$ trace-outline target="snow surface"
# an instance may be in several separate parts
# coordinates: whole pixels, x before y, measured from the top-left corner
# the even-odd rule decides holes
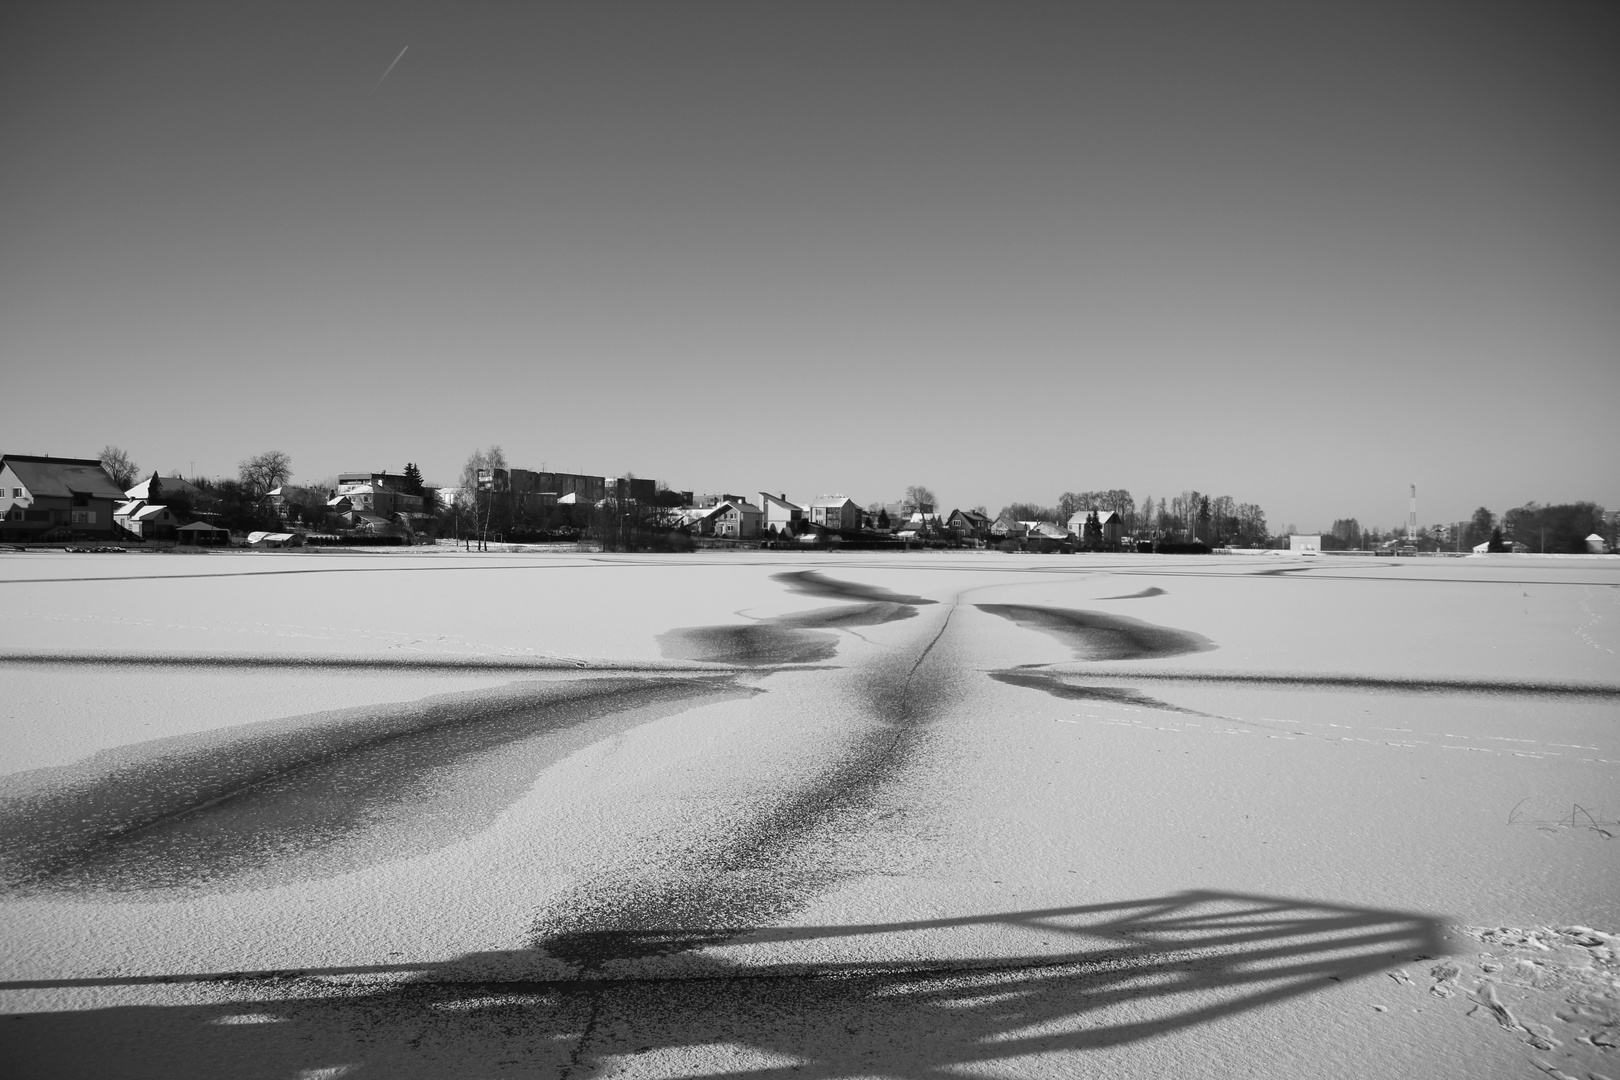
[[[652,557],[445,552],[0,556],[0,675],[7,683],[0,785],[1,1050],[38,1075],[776,1075],[1085,1075],[1421,1076],[1617,1075],[1620,795],[1620,566],[1601,561],[1438,560],[764,553]]]

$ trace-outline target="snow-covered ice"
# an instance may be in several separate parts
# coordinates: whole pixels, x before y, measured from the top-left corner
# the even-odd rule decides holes
[[[1618,1075],[1620,852],[1620,567],[1610,561],[1091,556],[726,554],[657,557],[440,553],[0,556],[0,661],[7,754],[0,761],[0,998],[4,1051],[38,1075],[379,1076],[497,1075],[1154,1076]]]

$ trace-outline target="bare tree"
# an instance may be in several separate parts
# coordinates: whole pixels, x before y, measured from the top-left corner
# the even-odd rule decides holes
[[[924,485],[913,485],[906,488],[905,501],[918,511],[924,513],[935,513],[938,504],[936,494]]]
[[[120,490],[126,490],[133,487],[140,471],[137,465],[127,452],[116,446],[109,444],[102,449],[99,456],[100,463]]]
[[[486,450],[474,450],[465,463],[461,475],[459,500],[465,512],[470,513],[479,535],[480,548],[487,546],[487,534],[496,496],[496,472],[506,473],[509,467],[500,445],[492,445]]]
[[[474,450],[465,463],[460,478],[460,486],[463,491],[471,492],[477,490],[478,475],[481,470],[491,474],[496,470],[507,471],[508,465],[503,450],[499,445],[492,445],[486,450]]]
[[[281,451],[270,450],[239,462],[239,481],[255,495],[262,495],[285,483],[292,476],[290,456]]]

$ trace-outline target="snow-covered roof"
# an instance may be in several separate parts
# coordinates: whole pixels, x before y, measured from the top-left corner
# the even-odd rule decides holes
[[[792,510],[797,510],[801,511],[806,508],[785,499],[761,490],[762,501],[762,505],[767,507],[773,505],[780,506]]]
[[[248,534],[247,539],[248,544],[269,543],[286,543],[301,538],[302,533],[254,531]]]
[[[725,499],[711,507],[694,508],[695,516],[690,520],[700,520],[717,515],[727,509],[736,509],[743,513],[759,514],[763,513],[760,507],[741,499]]]
[[[178,527],[177,531],[192,532],[228,532],[227,529],[205,522],[200,521]]]
[[[203,494],[203,490],[179,476],[165,477],[157,477],[161,496],[180,494],[194,496]],[[147,499],[151,497],[150,486],[153,479],[149,477],[125,492],[130,499]]]

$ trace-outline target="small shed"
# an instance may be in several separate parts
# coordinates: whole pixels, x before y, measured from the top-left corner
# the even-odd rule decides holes
[[[178,527],[175,531],[178,543],[202,546],[229,546],[229,530],[203,521],[199,521]]]
[[[1592,533],[1585,538],[1585,545],[1588,553],[1601,554],[1605,554],[1608,550],[1608,546],[1605,540],[1600,534]]]

